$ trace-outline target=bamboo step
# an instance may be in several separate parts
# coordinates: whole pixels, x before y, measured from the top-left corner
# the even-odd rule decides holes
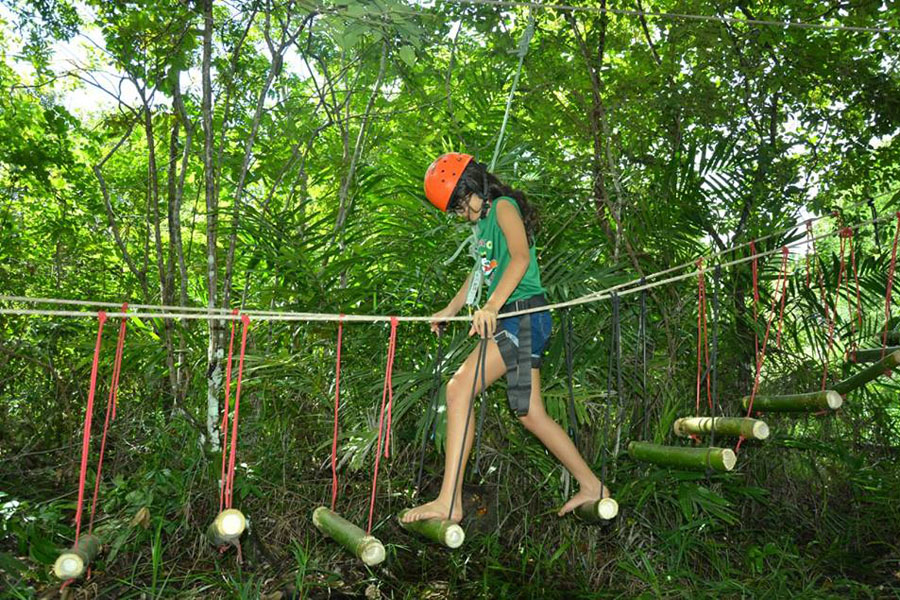
[[[586,522],[593,523],[602,523],[607,522],[613,519],[618,515],[619,507],[617,502],[612,498],[601,498],[603,499],[584,503],[575,508],[574,514],[580,519]]]
[[[403,509],[397,516],[400,526],[407,530],[418,534],[430,540],[453,549],[460,547],[464,541],[466,535],[460,525],[449,520],[445,519],[428,519],[406,523],[401,520],[410,509]]]
[[[855,352],[854,360],[858,363],[868,363],[880,361],[883,357],[882,353],[884,350],[884,356],[893,352],[900,350],[900,346],[890,346],[884,349],[880,348],[860,349]]]
[[[385,558],[385,550],[383,544],[376,538],[367,534],[362,530],[326,507],[320,506],[313,511],[313,523],[321,532],[331,538],[368,566],[373,566],[382,562]]]
[[[74,579],[82,576],[91,562],[95,559],[99,552],[102,544],[98,536],[89,534],[80,536],[77,544],[67,551],[62,553],[55,562],[53,571],[57,578],[64,580]]]
[[[714,447],[698,448],[667,446],[646,442],[631,441],[628,447],[629,454],[633,459],[664,466],[696,470],[705,470],[709,468],[722,472],[731,471],[736,463],[736,457],[732,449]]]
[[[754,398],[752,410],[763,412],[816,412],[824,410],[835,410],[841,406],[843,401],[841,394],[834,390],[824,390],[824,391],[787,395],[758,395]],[[743,396],[742,403],[744,409],[749,409],[750,396]]]
[[[746,439],[761,440],[765,439],[771,434],[768,426],[763,420],[741,417],[686,417],[677,419],[674,424],[674,433],[681,437],[688,437],[692,435],[701,435],[711,433],[728,436],[742,437]]]
[[[238,509],[225,509],[218,514],[214,520],[209,526],[206,533],[208,541],[212,544],[218,546],[229,544],[240,538],[246,528],[246,518]]]
[[[844,395],[856,389],[889,372],[900,364],[900,348],[885,355],[885,357],[876,363],[872,364],[856,374],[834,385],[833,389],[840,394]]]

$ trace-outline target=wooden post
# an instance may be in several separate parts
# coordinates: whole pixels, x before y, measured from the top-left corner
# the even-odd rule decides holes
[[[207,529],[207,538],[213,545],[220,546],[230,543],[238,539],[243,533],[246,527],[246,519],[242,513],[236,509],[226,509],[219,513]]]
[[[402,521],[403,516],[409,511],[405,509],[398,514],[399,524],[406,530],[416,533],[430,540],[444,545],[450,548],[455,549],[462,545],[465,538],[464,530],[458,524],[446,519],[428,519],[416,521],[408,523]]]
[[[736,456],[731,449],[714,447],[702,448],[675,447],[643,442],[631,441],[628,447],[628,452],[634,459],[664,466],[698,470],[709,468],[722,472],[732,470],[736,463]]]
[[[755,396],[752,409],[761,412],[815,412],[823,410],[835,410],[841,406],[843,401],[840,394],[832,389],[823,391],[790,395]],[[749,408],[750,396],[744,396],[741,403],[745,409]]]
[[[602,498],[602,499],[585,503],[578,506],[574,511],[575,515],[582,520],[593,523],[604,522],[611,520],[617,516],[619,508],[617,502],[612,498]]]
[[[81,577],[84,573],[86,569],[99,553],[101,546],[101,541],[99,537],[92,534],[80,536],[78,543],[69,550],[61,554],[54,563],[54,573],[60,580],[67,580]]]
[[[732,436],[736,437],[741,436],[747,439],[762,440],[767,438],[770,432],[767,423],[757,419],[736,417],[688,417],[677,419],[674,424],[674,433],[681,437],[706,434],[714,431],[718,435]]]
[[[313,522],[320,531],[331,538],[368,566],[377,565],[385,559],[385,549],[381,542],[373,536],[368,535],[360,528],[354,525],[336,513],[321,505],[313,513]]]

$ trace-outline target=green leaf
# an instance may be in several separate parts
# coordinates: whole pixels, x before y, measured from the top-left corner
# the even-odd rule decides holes
[[[416,57],[414,49],[409,45],[405,45],[399,49],[399,56],[407,65],[411,67],[415,65]]]

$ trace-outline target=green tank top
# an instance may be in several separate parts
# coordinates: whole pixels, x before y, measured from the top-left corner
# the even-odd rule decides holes
[[[521,217],[521,211],[515,199],[503,196],[495,199],[485,218],[478,222],[476,245],[476,252],[488,291],[488,298],[493,293],[500,281],[511,259],[507,242],[504,234],[497,220],[496,208],[499,203],[505,201],[513,205],[518,210]],[[515,301],[546,293],[541,282],[535,247],[531,246],[529,250],[530,259],[528,267],[520,282],[506,302]]]

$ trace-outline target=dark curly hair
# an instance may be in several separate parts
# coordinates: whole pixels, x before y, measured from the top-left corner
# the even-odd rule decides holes
[[[534,206],[528,202],[524,193],[505,184],[495,175],[487,170],[487,166],[472,159],[468,164],[460,177],[448,203],[447,210],[451,212],[459,209],[469,194],[474,193],[481,197],[485,200],[481,217],[485,217],[493,201],[499,197],[509,197],[516,200],[522,215],[529,246],[534,245],[534,239],[540,229],[540,224],[537,212]]]

